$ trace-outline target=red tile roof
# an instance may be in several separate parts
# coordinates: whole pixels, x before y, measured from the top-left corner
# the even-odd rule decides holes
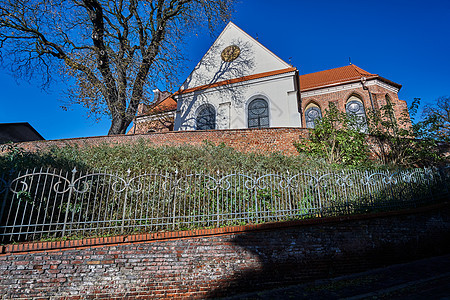
[[[175,110],[177,107],[177,102],[171,97],[167,97],[154,107],[153,108],[154,111],[161,110],[166,111]]]
[[[362,77],[365,77],[367,80],[377,78],[383,81],[396,87],[401,88],[401,85],[388,80],[376,74],[370,73],[352,64],[346,66],[313,73],[302,75],[300,77],[300,87],[301,91],[305,91],[324,87],[329,86],[336,85],[349,82],[355,82],[360,81]]]
[[[138,116],[141,116],[152,115],[166,112],[176,110],[177,106],[177,102],[169,95],[170,96],[161,99],[149,105],[144,105],[144,109],[143,109],[142,113],[138,114]]]
[[[299,76],[300,84],[300,89],[302,92],[340,84],[360,81],[363,76],[368,80],[376,78],[400,89],[401,85],[386,79],[376,74],[370,73],[353,64],[342,67],[327,70],[303,75]],[[174,110],[178,107],[176,101],[171,97],[178,95],[196,91],[250,80],[260,78],[296,71],[296,68],[288,68],[285,69],[246,76],[239,78],[232,79],[213,83],[208,85],[204,85],[184,90],[179,90],[170,96],[156,102],[147,108],[142,115],[156,114]]]

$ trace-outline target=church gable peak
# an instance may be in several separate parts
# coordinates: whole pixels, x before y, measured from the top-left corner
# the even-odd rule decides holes
[[[225,28],[218,37],[200,61],[183,84],[180,90],[184,90],[200,86],[209,85],[222,81],[239,78],[256,74],[270,72],[292,67],[285,62],[233,23],[229,22]]]

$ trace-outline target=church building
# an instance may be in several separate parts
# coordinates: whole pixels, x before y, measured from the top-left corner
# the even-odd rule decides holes
[[[401,85],[366,71],[352,64],[337,68],[299,76],[298,70],[278,57],[234,24],[230,22],[178,90],[174,93],[162,92],[154,89],[155,99],[151,105],[141,105],[129,134],[138,133],[191,130],[212,130],[275,127],[300,127],[313,128],[315,120],[321,117],[332,101],[340,111],[355,114],[364,119],[368,111],[378,109],[387,103],[393,104],[397,116],[407,109],[406,101],[399,100],[398,95]]]

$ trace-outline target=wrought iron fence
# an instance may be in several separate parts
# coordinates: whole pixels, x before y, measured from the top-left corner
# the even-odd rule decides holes
[[[76,171],[66,172],[48,169],[35,169],[14,175],[10,174],[0,177],[0,235],[2,242],[19,241],[71,236],[91,236],[145,231],[174,230],[203,227],[290,220],[304,218],[351,214],[371,211],[410,207],[448,197],[448,169],[420,169],[396,172],[346,170],[340,172],[318,171],[308,171],[292,174],[246,174],[238,172],[226,174],[150,172],[136,175],[101,172],[85,173]]]

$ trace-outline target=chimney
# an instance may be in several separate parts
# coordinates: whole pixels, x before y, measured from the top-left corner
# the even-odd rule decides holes
[[[153,103],[155,103],[159,100],[161,92],[158,88],[155,89],[151,91],[154,93],[154,98]]]

